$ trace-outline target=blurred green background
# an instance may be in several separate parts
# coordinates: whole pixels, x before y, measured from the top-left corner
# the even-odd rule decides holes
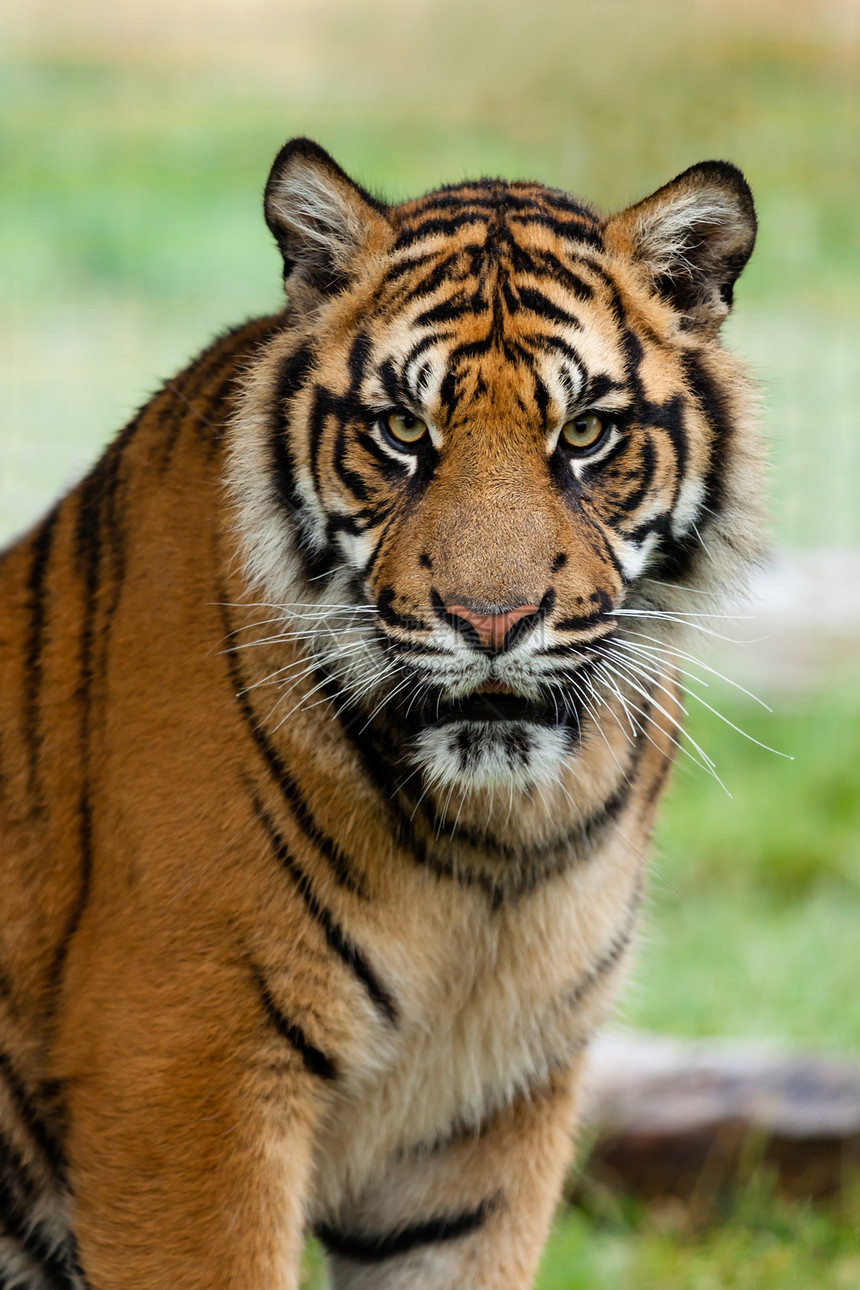
[[[624,1022],[677,1034],[746,1036],[860,1054],[860,585],[860,365],[860,10],[856,1],[679,3],[452,0],[171,0],[130,3],[33,1],[0,16],[2,239],[0,540],[23,529],[80,473],[142,400],[222,327],[279,303],[279,260],[262,221],[260,195],[271,160],[285,137],[310,133],[366,185],[396,198],[477,172],[544,179],[613,209],[632,202],[697,160],[726,157],[743,167],[757,196],[761,235],[725,333],[760,378],[773,461],[771,489],[775,542],[786,567],[814,569],[815,603],[800,584],[764,644],[720,650],[719,667],[743,679],[754,672],[772,715],[718,685],[703,694],[735,723],[796,760],[770,755],[692,703],[691,730],[716,762],[733,798],[690,764],[678,767],[657,841],[651,903],[636,972],[620,1012]],[[664,1215],[626,1210],[588,1222],[578,1213],[562,1217],[545,1262],[542,1290],[603,1286],[689,1288],[860,1287],[856,1208],[847,1197],[824,1213],[776,1199],[761,1179],[716,1228],[696,1233]],[[755,624],[742,623],[735,634],[754,638]]]

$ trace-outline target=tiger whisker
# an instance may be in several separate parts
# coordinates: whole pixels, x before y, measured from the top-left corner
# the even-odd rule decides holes
[[[319,670],[320,666],[325,666],[325,661],[318,659],[303,659],[299,661],[306,664],[303,671],[294,677],[287,678],[290,682],[279,696],[269,714],[267,720],[271,719],[277,709],[301,682],[306,677]],[[326,661],[331,664],[360,651],[364,646],[364,642],[360,642],[346,647],[341,650],[329,655]],[[320,684],[325,684],[329,678],[325,677]],[[279,684],[274,680],[271,684]]]
[[[395,688],[384,696],[369,715],[365,724],[362,728],[362,732],[368,727],[377,714],[392,698],[411,682],[411,677],[407,677],[404,681],[400,682]],[[402,671],[402,664],[400,669]]]
[[[275,634],[252,641],[243,642],[232,645],[220,653],[234,652],[241,650],[246,650],[262,646],[285,644],[298,640],[318,639],[324,633],[318,630],[303,632],[288,632]],[[354,634],[367,631],[364,625],[354,627],[333,629],[332,634],[336,638],[345,635]]]
[[[306,675],[329,662],[344,658],[361,651],[365,647],[365,642],[355,642],[328,656],[326,660],[315,658],[309,660],[305,655],[273,671],[265,677],[250,684],[236,693],[245,694],[269,684],[280,684],[279,676],[296,684]],[[305,670],[296,676],[283,676],[301,665],[305,665]],[[287,693],[295,687],[291,686]]]
[[[632,611],[614,610],[606,615],[609,617],[615,615],[655,619],[684,626],[690,629],[719,640],[733,644],[742,645],[757,644],[766,637],[743,640],[720,633],[699,623],[691,621],[687,618],[661,611]]]
[[[664,731],[665,735],[675,747],[689,757],[692,761],[710,774],[723,789],[730,798],[734,797],[717,772],[714,761],[688,732],[682,731],[683,737],[699,755],[702,760],[697,760],[683,742],[674,736],[668,731]],[[627,676],[625,681],[631,686],[669,720],[676,729],[680,729],[677,721],[654,699],[653,694],[641,688],[634,680]],[[646,721],[650,720],[648,714],[631,701],[632,706]],[[643,730],[654,746],[658,747],[647,733]],[[619,673],[623,678],[625,674]]]
[[[685,687],[686,694],[747,740],[767,751],[791,761],[795,760],[793,756],[772,747],[753,736],[733,722],[694,690]],[[684,714],[688,715],[687,709],[683,708]]]
[[[687,708],[678,700],[676,695],[664,685],[657,680],[658,676],[666,680],[671,679],[671,673],[667,670],[658,668],[657,670],[645,668],[643,664],[637,664],[628,658],[620,658],[607,652],[605,661],[614,663],[615,667],[625,669],[648,679],[670,699],[677,702],[681,712],[685,717],[689,715]]]
[[[626,777],[626,773],[608,739],[599,716],[591,705],[588,697],[584,692],[583,687],[576,683],[572,683],[572,687],[581,700],[591,716],[597,731],[605,743],[621,774]],[[631,739],[611,705],[606,703],[618,726],[628,743],[632,743]],[[588,681],[593,696],[599,702],[607,702],[599,697],[594,690],[592,683]]]
[[[701,611],[662,610],[656,609],[616,608],[608,612],[609,616],[651,617],[664,619],[671,622],[685,621],[691,618],[705,618],[731,621],[742,620],[754,621],[757,615],[732,614]]]
[[[377,605],[371,604],[324,602],[326,601],[296,602],[246,601],[238,602],[215,602],[206,602],[213,607],[230,608],[240,610],[252,608],[260,608],[280,611],[297,617],[296,610],[309,609],[318,615],[325,615],[331,612],[340,611],[352,613],[377,613]]]
[[[443,807],[437,818],[437,825],[434,839],[438,841],[441,831],[443,822],[447,817],[449,807],[455,784],[455,781],[452,779],[449,787],[447,796]]]
[[[625,638],[615,638],[612,644],[634,650],[654,652],[655,647],[662,651],[669,649],[674,657],[682,658],[712,675],[746,696],[770,713],[773,709],[757,695],[696,657],[672,645],[668,645],[657,638],[638,632],[628,632],[627,636],[637,637],[637,641]],[[653,646],[638,644],[640,640],[654,642]],[[707,682],[702,680],[699,682],[707,687]]]
[[[603,668],[598,663],[597,667],[601,675],[607,676],[615,694],[621,704],[629,725],[634,736],[638,733],[638,727],[633,719],[620,689],[617,684],[608,673],[604,673]]]

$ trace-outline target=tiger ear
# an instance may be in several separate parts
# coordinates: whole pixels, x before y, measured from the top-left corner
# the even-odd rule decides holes
[[[654,289],[682,314],[689,329],[715,332],[731,308],[734,284],[752,253],[757,226],[752,193],[741,171],[727,162],[711,161],[695,164],[646,199],[606,221],[605,237],[648,267]]]
[[[386,207],[353,182],[324,149],[309,139],[297,138],[288,142],[276,157],[265,188],[264,207],[266,221],[277,242],[283,258],[285,283],[292,302],[307,306],[332,293],[349,281],[352,265],[380,225],[387,226]]]

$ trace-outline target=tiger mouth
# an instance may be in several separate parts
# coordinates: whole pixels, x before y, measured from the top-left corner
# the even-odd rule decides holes
[[[469,722],[529,721],[544,724],[552,722],[552,708],[539,701],[518,695],[510,691],[487,691],[483,688],[461,698],[449,699],[430,706],[425,724],[436,726],[458,721]]]
[[[582,715],[583,677],[591,669],[587,664],[577,670],[578,684],[567,691],[555,686],[551,693],[526,696],[518,693],[507,683],[493,679],[487,680],[466,695],[451,697],[438,689],[426,696],[423,703],[412,710],[412,723],[419,728],[440,727],[456,723],[528,723],[551,727],[578,726]]]

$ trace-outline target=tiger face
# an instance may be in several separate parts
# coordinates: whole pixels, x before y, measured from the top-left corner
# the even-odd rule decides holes
[[[647,634],[659,645],[680,588],[719,592],[735,584],[758,549],[759,465],[746,382],[716,337],[756,235],[752,199],[740,172],[724,163],[703,163],[621,215],[605,218],[569,196],[537,184],[485,180],[443,189],[399,206],[384,206],[356,186],[317,145],[298,139],[281,151],[266,189],[266,216],[283,252],[290,305],[285,327],[250,373],[236,425],[229,473],[249,579],[290,622],[303,624],[305,648],[342,695],[429,784],[463,790],[538,786],[558,779],[623,687],[641,690],[646,654],[618,650]]]

